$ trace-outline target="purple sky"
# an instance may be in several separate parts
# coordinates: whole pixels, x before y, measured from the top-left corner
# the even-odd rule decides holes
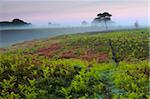
[[[137,19],[141,25],[146,25],[148,21],[148,0],[0,0],[0,21],[7,20],[11,20],[14,18],[19,18],[31,23],[36,24],[47,24],[48,22],[64,24],[79,24],[84,20],[91,22],[96,16],[99,13],[106,11],[110,12],[113,15],[111,19],[119,24],[123,24],[127,25],[128,24],[133,24]]]

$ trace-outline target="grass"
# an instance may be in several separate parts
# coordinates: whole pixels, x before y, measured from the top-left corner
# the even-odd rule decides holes
[[[50,99],[63,99],[61,98],[72,99],[76,98],[83,99],[91,98],[102,99],[123,99],[127,98],[132,99],[149,99],[149,76],[150,66],[148,61],[149,53],[149,33],[147,29],[140,29],[138,30],[133,30],[119,31],[107,33],[93,34],[92,33],[82,34],[67,35],[61,36],[40,40],[33,41],[29,42],[25,42],[21,44],[17,44],[7,49],[1,53],[0,62],[0,98],[16,98],[39,99],[43,98]]]

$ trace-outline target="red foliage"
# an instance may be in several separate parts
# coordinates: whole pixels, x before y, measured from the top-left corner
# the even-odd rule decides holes
[[[108,61],[108,54],[103,52],[99,53],[97,53],[91,50],[86,50],[84,54],[78,56],[76,55],[74,50],[73,49],[78,49],[80,47],[78,46],[74,46],[73,48],[72,50],[68,50],[68,51],[62,53],[59,57],[60,58],[64,58],[68,59],[73,58],[77,58],[89,61],[91,61],[95,59],[96,60],[99,62],[104,62]],[[51,57],[55,56],[53,55],[56,54],[61,47],[58,43],[54,43],[56,44],[52,44],[51,46],[45,48],[41,48],[36,51],[36,54],[43,56]]]
[[[53,44],[50,46],[46,48],[42,48],[37,50],[37,54],[39,55],[52,57],[61,47],[59,44],[55,43],[56,44]]]
[[[79,56],[83,59],[89,61],[93,60],[95,57],[96,52],[95,54],[93,51],[89,50],[84,53],[86,54]]]
[[[85,52],[85,54],[80,56],[82,60],[83,59],[89,61],[91,61],[95,59],[99,62],[104,62],[108,60],[108,55],[109,54],[105,53],[102,52],[98,54],[90,50],[89,50]]]
[[[71,58],[75,58],[76,57],[74,52],[72,51],[69,51],[62,53],[63,54],[59,57],[62,58],[67,58],[67,59]]]
[[[4,48],[0,48],[0,51],[6,51],[6,49]]]
[[[103,62],[108,60],[108,54],[106,53],[99,53],[98,57],[97,58],[98,62]]]

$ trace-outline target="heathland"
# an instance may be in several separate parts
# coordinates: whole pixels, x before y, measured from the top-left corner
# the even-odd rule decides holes
[[[5,49],[1,49],[0,66],[0,99],[6,99],[4,98],[13,99],[23,98],[28,99],[60,99],[64,98],[69,99],[77,99],[75,98],[84,99],[146,99],[150,98],[149,93],[149,75],[150,69],[149,62],[149,33],[148,29],[137,29],[131,30],[116,31],[100,33],[92,33],[78,34],[66,35],[58,36],[40,40],[27,41],[22,43],[16,44],[12,46]]]

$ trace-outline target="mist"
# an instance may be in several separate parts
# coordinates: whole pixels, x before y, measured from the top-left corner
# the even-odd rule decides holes
[[[113,31],[127,29],[135,29],[134,25],[120,25],[116,24],[112,26],[108,26],[108,28],[106,31],[106,29],[103,25],[101,26],[93,26],[90,24],[86,25],[87,26],[83,25],[61,25],[57,26],[45,25],[34,25],[17,27],[6,27],[0,28],[0,47],[7,47],[12,45],[16,43],[20,43],[21,42],[34,40],[38,39],[42,39],[46,38],[51,37],[62,35],[72,34],[81,33],[93,33],[97,32],[101,33],[107,31]],[[142,28],[146,26],[141,26],[138,28]]]

